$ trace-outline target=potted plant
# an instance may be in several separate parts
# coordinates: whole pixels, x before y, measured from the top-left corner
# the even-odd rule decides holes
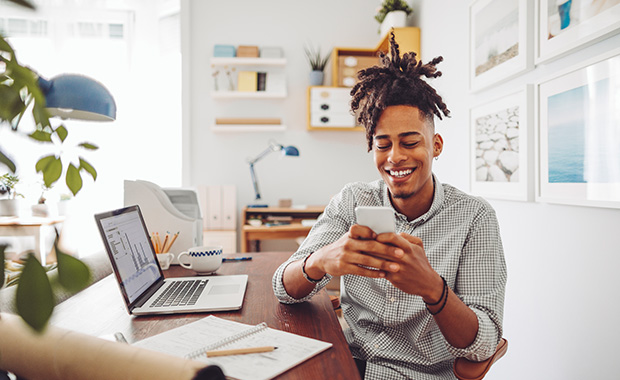
[[[406,19],[413,11],[404,0],[384,0],[381,6],[377,10],[375,18],[380,24],[379,32],[382,36],[388,33],[391,28],[396,27],[402,27],[406,26]]]
[[[312,70],[310,74],[310,86],[318,86],[323,85],[324,77],[324,70],[331,55],[331,52],[324,56],[321,55],[320,49],[316,50],[310,46],[305,48],[305,52],[310,65]]]
[[[6,173],[0,177],[0,196],[7,198],[3,199],[0,199],[0,216],[18,216],[20,209],[20,199],[17,198],[24,197],[15,191],[15,187],[19,180],[18,176]]]

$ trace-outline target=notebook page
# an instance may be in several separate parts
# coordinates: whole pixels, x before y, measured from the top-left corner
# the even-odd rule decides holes
[[[259,332],[252,334],[221,347],[227,349],[263,346],[274,346],[279,348],[271,352],[242,355],[236,355],[208,358],[204,355],[198,356],[195,360],[220,366],[227,376],[242,380],[266,380],[274,377],[314,356],[332,346],[332,344],[271,328],[265,328]],[[211,345],[232,335],[251,329],[253,326],[212,316],[200,320],[143,340],[133,344],[140,347],[183,357],[195,351]]]

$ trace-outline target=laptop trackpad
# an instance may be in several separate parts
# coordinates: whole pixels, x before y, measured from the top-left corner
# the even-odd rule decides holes
[[[219,285],[214,285],[210,290],[208,294],[211,295],[235,294],[239,292],[239,284],[223,284]]]

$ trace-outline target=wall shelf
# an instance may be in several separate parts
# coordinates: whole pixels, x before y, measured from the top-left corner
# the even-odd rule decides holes
[[[229,132],[233,133],[240,132],[263,132],[284,131],[287,129],[286,125],[280,124],[269,125],[263,124],[230,124],[226,125],[212,125],[210,129],[214,132]]]
[[[239,91],[213,91],[211,94],[213,99],[278,99],[285,98],[287,95],[286,91],[272,91],[274,92],[264,91],[249,92]]]
[[[287,62],[286,58],[240,58],[232,57],[228,58],[218,57],[212,57],[211,60],[211,65],[214,66],[285,66]]]

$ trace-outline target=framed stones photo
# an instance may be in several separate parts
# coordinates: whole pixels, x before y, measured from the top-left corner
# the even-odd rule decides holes
[[[539,0],[536,11],[538,23],[535,60],[537,64],[557,58],[577,49],[584,47],[610,35],[620,32],[620,0]]]
[[[470,112],[471,156],[470,174],[471,192],[476,195],[491,198],[524,201],[533,200],[533,177],[534,173],[533,160],[533,86],[527,85],[517,92],[509,94],[489,103],[472,108]]]
[[[477,91],[489,86],[511,78],[533,68],[532,45],[534,36],[533,0],[474,0],[469,6],[470,44],[470,58],[469,79],[471,91]]]
[[[545,202],[601,207],[620,208],[620,48],[558,73],[551,78],[537,83],[537,90],[539,101],[539,120],[536,134],[539,146],[537,200]]]

